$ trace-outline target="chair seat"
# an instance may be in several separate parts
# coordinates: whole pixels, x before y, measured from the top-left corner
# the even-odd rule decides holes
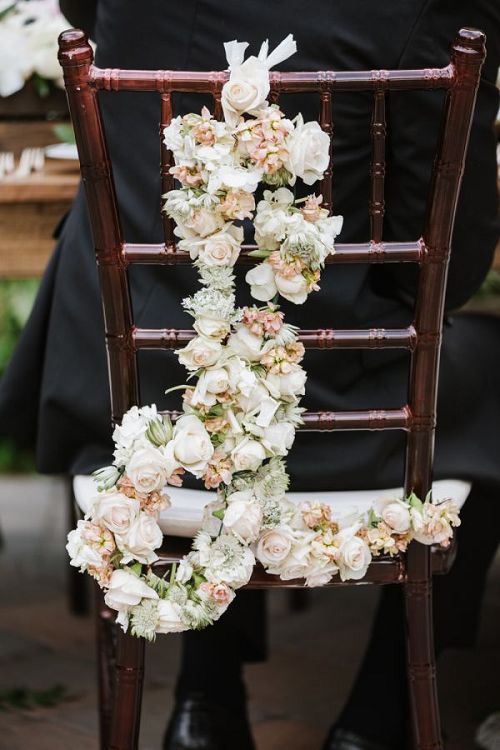
[[[168,492],[171,498],[171,507],[160,513],[159,524],[165,535],[192,538],[201,527],[204,507],[209,502],[215,499],[215,492],[185,488],[169,487]],[[355,510],[362,511],[368,509],[378,498],[401,497],[404,492],[400,487],[381,490],[301,492],[289,492],[286,497],[297,504],[305,501],[326,503],[343,515]],[[464,480],[447,479],[434,482],[433,491],[435,499],[453,498],[460,507],[464,505],[472,485]],[[73,478],[73,488],[76,501],[83,513],[87,512],[92,500],[97,494],[95,482],[91,476],[78,475]]]

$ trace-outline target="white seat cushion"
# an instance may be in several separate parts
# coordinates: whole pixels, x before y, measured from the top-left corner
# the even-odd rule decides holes
[[[169,487],[168,492],[172,502],[171,507],[161,513],[159,523],[164,534],[185,537],[193,537],[200,528],[205,505],[216,497],[214,492],[184,488]],[[327,503],[337,510],[347,513],[355,509],[362,511],[370,507],[378,498],[401,497],[403,493],[402,488],[392,488],[387,490],[319,492],[291,492],[286,494],[290,500],[298,504],[304,501]],[[461,480],[446,479],[433,482],[433,495],[436,500],[452,497],[461,508],[470,493],[471,484]],[[74,477],[73,487],[76,500],[81,510],[86,513],[93,498],[98,494],[93,477],[80,475]]]

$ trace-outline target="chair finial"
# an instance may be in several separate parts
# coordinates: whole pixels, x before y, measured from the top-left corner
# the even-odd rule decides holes
[[[58,41],[59,45],[58,59],[62,67],[86,64],[90,65],[93,61],[93,51],[88,39],[87,35],[84,31],[77,29],[68,29],[60,34]]]

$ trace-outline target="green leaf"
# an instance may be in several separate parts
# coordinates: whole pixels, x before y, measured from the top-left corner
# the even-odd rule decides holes
[[[129,570],[134,574],[139,577],[141,576],[142,570],[142,564],[137,562],[130,566],[129,565]]]
[[[48,79],[42,77],[35,73],[32,78],[33,83],[38,95],[42,98],[46,98],[50,94],[51,90],[51,86]]]
[[[413,492],[406,498],[406,502],[413,508],[416,508],[417,510],[421,510],[423,506],[422,502],[414,492]]]
[[[68,123],[59,123],[54,125],[52,129],[56,137],[62,142],[70,144],[74,144],[76,143],[74,131],[72,125]]]
[[[222,508],[212,512],[212,515],[218,519],[218,520],[223,521],[225,513],[226,508]]]
[[[265,259],[266,258],[271,254],[271,250],[257,249],[255,250],[248,252],[248,256],[252,257]]]

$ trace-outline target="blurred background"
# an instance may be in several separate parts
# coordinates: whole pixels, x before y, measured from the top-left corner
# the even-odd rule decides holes
[[[63,750],[71,744],[73,750],[97,749],[91,588],[83,576],[70,571],[64,548],[65,536],[72,523],[67,478],[36,476],[32,454],[15,451],[8,442],[0,442],[0,750]],[[78,164],[56,57],[57,33],[69,26],[52,0],[19,3],[2,1],[0,10],[0,376],[5,367],[31,309],[40,279],[52,251],[58,225],[71,205],[79,183]],[[335,592],[309,592],[306,599],[297,598],[294,609],[284,592],[271,594],[271,654],[268,664],[248,667],[252,714],[260,749],[286,747],[295,750],[317,747],[344,698],[340,685],[353,678],[366,641],[377,592],[367,587]],[[478,650],[446,653],[439,665],[444,724],[450,750],[471,750],[475,728],[488,713],[500,710],[500,671],[491,667],[499,663],[500,557],[491,573]],[[146,686],[141,747],[147,750],[158,748],[170,706],[179,645],[178,636],[168,636],[151,646]],[[467,307],[500,315],[500,247],[484,285]],[[300,696],[293,687],[300,677],[303,685]]]

